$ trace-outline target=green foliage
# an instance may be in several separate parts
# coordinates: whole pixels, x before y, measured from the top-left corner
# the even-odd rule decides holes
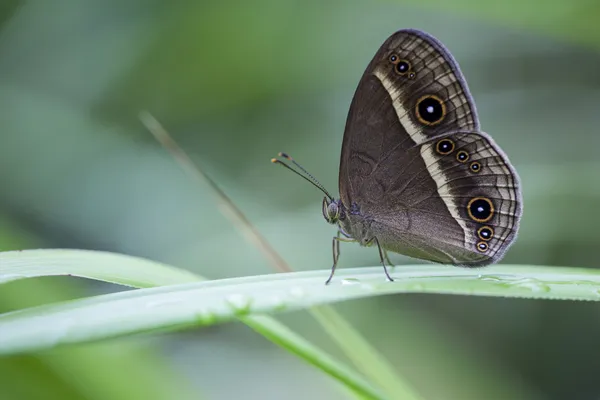
[[[550,267],[498,266],[488,268],[483,276],[474,271],[440,266],[404,266],[393,274],[397,282],[384,282],[380,268],[365,268],[341,271],[337,281],[327,286],[322,282],[328,271],[318,271],[239,278],[193,283],[199,278],[178,269],[134,257],[98,252],[70,250],[36,250],[0,253],[0,282],[47,275],[71,275],[140,287],[158,286],[164,282],[165,286],[142,289],[35,307],[0,315],[0,353],[9,354],[50,349],[61,345],[87,342],[145,332],[165,331],[194,326],[207,326],[241,317],[257,330],[346,384],[349,389],[364,395],[374,396],[373,390],[361,379],[303,340],[291,331],[264,317],[253,319],[253,315],[293,310],[351,299],[385,294],[414,292],[459,294],[550,299],[600,300],[600,273],[595,270]],[[351,350],[366,354],[359,339]],[[402,387],[403,398],[417,398],[407,389]],[[378,384],[386,386],[386,368]],[[378,361],[361,360],[368,365],[379,365]],[[401,393],[392,389],[388,395]]]
[[[141,288],[160,286],[170,289],[175,288],[175,284],[200,281],[204,279],[186,271],[151,261],[129,256],[104,252],[73,250],[29,250],[24,251],[0,253],[0,284],[22,279],[45,276],[64,275],[81,277]],[[236,309],[239,298],[236,293],[230,293],[226,302],[231,311],[230,318],[237,318],[275,343],[298,355],[346,385],[349,390],[363,397],[377,399],[383,397],[358,375],[284,326],[264,316],[245,316],[245,310]],[[43,332],[43,323],[34,322],[34,326],[25,329],[19,328],[11,332],[21,334],[38,332],[47,339],[46,345],[26,348],[22,348],[16,352],[48,349],[68,342],[69,331],[82,339],[81,342],[106,338],[105,334],[112,331],[116,337],[122,334],[115,331],[127,325],[131,327],[137,324],[118,309],[106,314],[121,319],[111,327],[101,321],[102,312],[92,311],[87,315],[99,317],[91,329],[101,335],[86,339],[72,331],[72,322],[80,319],[68,317],[60,322],[57,318],[50,323],[59,330],[52,335]],[[194,312],[193,323],[176,322],[173,324],[153,327],[147,330],[172,330],[185,325],[192,326],[204,320],[207,326],[223,319],[216,314],[205,319],[198,313]],[[155,307],[160,311],[164,300],[159,299],[157,304],[152,300],[143,307],[153,315],[157,315]],[[137,306],[132,303],[134,314],[141,315]],[[13,346],[12,350],[0,351],[5,354],[13,353],[17,349]],[[3,315],[7,317],[14,316],[19,311]],[[185,302],[176,302],[181,306],[185,306]],[[122,292],[125,295],[138,292]],[[378,365],[373,362],[366,365]]]
[[[12,353],[50,348],[63,344],[90,341],[143,332],[174,329],[189,326],[204,326],[231,320],[235,317],[295,310],[339,301],[386,294],[415,292],[534,298],[541,299],[600,300],[600,272],[595,270],[550,267],[504,266],[489,267],[483,275],[477,271],[439,266],[405,266],[393,275],[398,280],[392,283],[384,281],[380,268],[374,267],[340,271],[337,282],[327,285],[322,282],[328,271],[317,271],[247,277],[165,286],[98,296],[32,308],[0,316],[0,353]],[[99,258],[94,264],[80,271],[76,264],[62,266],[63,273],[101,279],[111,274],[103,268],[104,254],[74,252],[74,259],[82,263],[89,259]],[[142,272],[137,279],[135,271],[123,275],[130,263],[140,266],[146,261],[128,257],[111,262],[121,272],[110,276],[110,282],[118,282],[121,277],[129,284],[138,281],[148,283]],[[15,256],[21,254],[27,260],[28,251],[2,256],[1,275],[7,263],[9,272],[15,264],[27,272],[27,262],[14,262]],[[43,275],[44,251],[38,250],[32,274]],[[166,277],[180,273],[178,269],[163,266],[158,275]],[[58,258],[51,249],[48,259],[69,259],[70,251],[62,250]]]

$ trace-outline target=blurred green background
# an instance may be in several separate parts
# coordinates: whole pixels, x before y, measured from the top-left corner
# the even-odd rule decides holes
[[[459,61],[477,103],[482,125],[506,151],[522,177],[525,203],[521,233],[504,262],[598,267],[600,183],[599,136],[600,114],[600,4],[597,0],[417,1],[239,1],[79,0],[35,1],[3,0],[0,4],[0,250],[58,247],[111,250],[167,262],[213,278],[273,273],[266,261],[218,212],[208,188],[191,181],[139,123],[138,112],[147,109],[164,124],[185,150],[207,171],[296,270],[330,268],[332,227],[323,223],[320,194],[306,183],[268,162],[279,151],[287,151],[314,173],[330,191],[336,191],[340,148],[347,110],[360,76],[379,45],[394,31],[407,26],[426,30],[444,42]],[[428,399],[600,399],[600,321],[597,304],[422,295],[403,295],[348,302],[335,306]],[[272,399],[345,399],[336,382],[238,323],[173,334],[137,337],[22,356],[0,358],[0,399]],[[58,300],[123,289],[69,278],[43,278],[0,286],[0,310],[5,311]],[[284,323],[341,358],[340,352],[304,311],[279,316]],[[344,244],[340,268],[378,264],[377,251]],[[403,264],[416,262],[395,254],[392,261]]]

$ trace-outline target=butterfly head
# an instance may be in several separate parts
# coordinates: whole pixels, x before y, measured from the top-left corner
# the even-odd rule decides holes
[[[331,224],[335,224],[342,218],[343,208],[340,200],[332,199],[328,197],[323,197],[322,209],[323,215],[326,221]]]

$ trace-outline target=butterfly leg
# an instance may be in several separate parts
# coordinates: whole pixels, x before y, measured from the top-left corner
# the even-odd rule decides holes
[[[340,242],[355,242],[356,240],[350,237],[345,233],[338,230],[337,235],[333,237],[332,243],[333,257],[333,264],[330,275],[324,284],[328,285],[331,281],[333,277],[339,259],[340,249]],[[348,237],[341,237],[342,234]]]
[[[388,264],[389,263],[389,259],[385,250],[381,247],[379,242],[377,238],[375,236],[374,240],[377,245],[379,252],[380,257],[380,261],[384,269],[385,274],[388,280],[390,281],[394,281],[388,273],[384,258],[388,260]],[[392,265],[391,262],[390,265]]]
[[[382,248],[385,260],[388,264],[393,273],[393,270],[394,272],[396,266],[391,262],[388,255],[387,250],[383,249]]]

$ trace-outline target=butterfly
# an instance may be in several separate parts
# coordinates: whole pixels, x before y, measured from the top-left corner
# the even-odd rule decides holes
[[[466,267],[480,267],[499,261],[516,238],[522,213],[522,197],[518,175],[508,158],[490,136],[481,130],[475,104],[457,62],[440,41],[423,31],[406,29],[395,32],[380,47],[364,72],[353,97],[347,118],[342,145],[339,173],[339,198],[335,199],[317,180],[289,155],[281,152],[272,162],[285,166],[313,184],[325,194],[322,205],[323,216],[328,223],[337,225],[338,233],[333,239],[333,265],[327,283],[332,280],[339,258],[341,242],[356,242],[363,246],[376,246],[387,278],[392,281],[387,269],[389,251],[428,261]]]

